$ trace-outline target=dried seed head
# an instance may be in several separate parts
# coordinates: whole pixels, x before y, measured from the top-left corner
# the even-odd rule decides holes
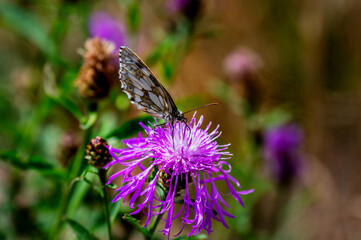
[[[98,38],[93,38],[85,41],[85,48],[82,52],[84,62],[77,79],[75,83],[79,90],[82,95],[87,98],[93,98],[97,99],[102,98],[107,96],[113,81],[116,77],[116,70],[114,62],[116,58],[116,54],[114,54],[114,44],[105,40],[101,40]]]

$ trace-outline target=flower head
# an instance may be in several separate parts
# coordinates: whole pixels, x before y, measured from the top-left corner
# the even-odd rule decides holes
[[[272,171],[279,183],[287,185],[291,180],[301,172],[302,164],[300,153],[300,148],[302,141],[303,137],[303,133],[301,128],[297,125],[293,124],[286,124],[269,130],[266,132],[265,139],[264,153],[266,158],[269,162]]]
[[[263,64],[261,58],[255,52],[250,49],[243,47],[238,47],[225,58],[223,65],[224,70],[230,79],[238,86],[235,87],[239,88],[241,94],[247,101],[251,110],[257,110],[260,104],[262,99],[263,93],[260,80],[258,74],[261,69]]]
[[[202,11],[203,7],[203,0],[169,0],[166,5],[166,9],[169,13],[173,15],[176,14],[180,14],[186,17],[190,22],[194,22],[200,15]]]
[[[82,95],[87,98],[99,99],[104,97],[108,95],[110,89],[115,75],[116,75],[116,69],[113,63],[112,63],[116,57],[114,53],[114,44],[105,40],[101,40],[98,38],[88,39],[85,43],[85,48],[82,53],[84,60],[84,62],[81,68],[77,79],[75,83],[79,90]]]
[[[106,146],[108,144],[106,140],[98,136],[98,137],[93,138],[87,146],[85,159],[87,159],[89,163],[99,169],[103,168],[106,164],[110,162],[111,158],[109,151]]]
[[[215,140],[219,137],[218,127],[210,132],[210,124],[204,129],[200,128],[203,120],[203,116],[197,121],[194,116],[188,126],[184,123],[176,123],[172,126],[168,124],[165,128],[157,127],[151,128],[141,124],[148,135],[146,138],[141,136],[123,141],[127,148],[123,149],[108,148],[114,159],[106,167],[116,164],[120,164],[127,167],[110,177],[109,182],[121,175],[124,185],[117,189],[118,193],[112,202],[129,199],[130,208],[138,207],[134,214],[142,211],[147,214],[146,227],[152,216],[162,215],[165,220],[165,227],[162,234],[169,236],[173,219],[180,217],[182,221],[182,226],[179,234],[188,223],[192,228],[188,236],[197,234],[204,229],[210,234],[212,225],[211,218],[219,221],[228,228],[224,217],[234,217],[222,207],[229,207],[216,186],[216,182],[221,181],[225,182],[231,195],[243,206],[240,195],[246,195],[254,190],[240,191],[240,183],[230,175],[231,167],[226,161],[231,155],[227,150],[228,145],[218,145]],[[156,189],[160,187],[165,189],[163,196],[156,194]],[[175,213],[175,204],[180,204],[180,211]],[[136,168],[141,169],[140,173],[133,172]]]
[[[259,71],[263,64],[260,58],[255,52],[250,49],[243,47],[238,47],[226,57],[223,64],[223,68],[230,78],[237,81],[241,81],[245,78],[250,77],[248,76],[253,75]]]
[[[115,46],[114,50],[118,50],[120,46],[125,45],[126,39],[126,35],[124,26],[118,21],[108,14],[104,12],[95,12],[90,16],[88,24],[90,36],[94,38],[95,37],[112,42]]]
[[[183,10],[190,1],[191,0],[171,0],[167,3],[168,5],[167,6],[168,8],[172,13],[181,11],[182,10]]]

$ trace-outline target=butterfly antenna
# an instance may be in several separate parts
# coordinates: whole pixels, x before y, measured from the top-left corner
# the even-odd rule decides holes
[[[211,104],[207,104],[197,108],[184,112],[183,114],[187,114],[188,113],[199,109],[204,108],[209,106],[218,105],[218,103],[209,103]]]

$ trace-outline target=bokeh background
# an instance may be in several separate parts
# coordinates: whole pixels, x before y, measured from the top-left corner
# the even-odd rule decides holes
[[[171,94],[178,107],[184,111],[212,102],[220,104],[197,111],[222,130],[221,143],[230,143],[232,174],[246,189],[254,188],[255,192],[243,197],[245,208],[238,206],[235,200],[227,199],[236,219],[228,219],[229,231],[215,221],[211,236],[203,235],[199,238],[218,239],[361,239],[361,146],[360,141],[361,59],[361,2],[357,0],[284,1],[280,0],[170,0],[166,1],[114,0],[98,1],[64,0],[51,1],[41,0],[15,0],[0,3],[0,212],[0,239],[49,239],[58,219],[60,239],[81,239],[80,232],[86,229],[101,239],[106,239],[106,231],[100,198],[93,186],[100,185],[95,176],[82,172],[88,167],[84,157],[86,145],[92,137],[99,136],[120,147],[120,139],[131,137],[140,130],[137,122],[151,119],[130,104],[117,79],[117,49],[121,44],[132,48],[149,66]],[[121,217],[130,209],[111,205],[113,239],[142,239],[141,235]],[[116,50],[101,52],[91,44],[85,47],[85,42],[95,37],[113,42]],[[65,208],[62,202],[64,198],[69,200]],[[109,187],[108,195],[113,197],[114,193]],[[100,62],[100,68],[95,67],[94,61]],[[155,238],[167,239],[158,233]],[[72,187],[68,197],[64,195]]]

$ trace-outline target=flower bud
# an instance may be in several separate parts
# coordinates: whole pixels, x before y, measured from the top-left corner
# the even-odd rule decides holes
[[[85,159],[87,159],[89,163],[99,169],[102,169],[106,164],[110,162],[112,157],[111,156],[107,147],[105,146],[108,145],[108,144],[106,140],[98,136],[98,137],[93,138],[87,146]]]

